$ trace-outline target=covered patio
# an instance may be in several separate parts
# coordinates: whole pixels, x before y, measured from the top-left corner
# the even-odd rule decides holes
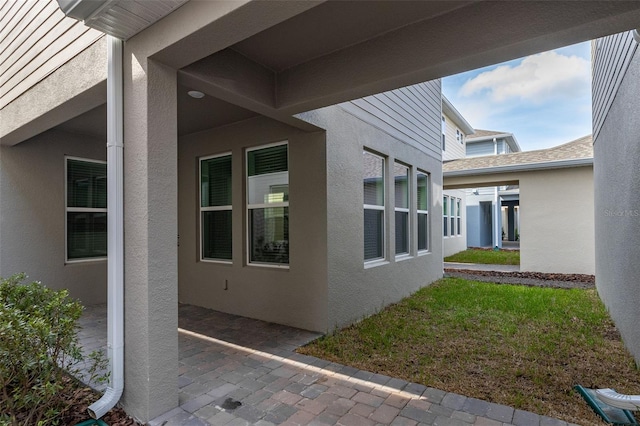
[[[179,406],[149,422],[149,426],[206,425],[307,425],[409,425],[426,424],[449,425],[567,425],[566,422],[413,383],[296,353],[297,348],[319,337],[317,333],[215,311],[181,303],[179,310]],[[80,343],[86,351],[106,347],[106,305],[88,306],[81,320]]]

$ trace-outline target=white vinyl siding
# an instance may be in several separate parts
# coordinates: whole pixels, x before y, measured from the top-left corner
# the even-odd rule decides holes
[[[396,138],[415,147],[433,158],[441,160],[441,135],[440,131],[441,109],[441,91],[440,80],[426,82],[339,104],[344,110]]]
[[[602,38],[592,41],[592,69],[593,85],[592,89],[593,121],[593,139],[596,140],[624,76],[639,44],[634,41],[631,31]]]
[[[0,42],[3,47],[0,51],[0,79],[3,83],[0,87],[0,109],[5,106],[42,80],[58,68],[103,36],[99,31],[88,28],[78,21],[64,16],[55,0],[40,0],[36,1],[7,1],[0,10]]]
[[[464,134],[448,116],[444,115],[445,122],[443,122],[443,133],[446,138],[446,148],[443,152],[443,160],[446,161],[457,159],[464,158],[466,154],[465,145],[462,141],[464,137]]]

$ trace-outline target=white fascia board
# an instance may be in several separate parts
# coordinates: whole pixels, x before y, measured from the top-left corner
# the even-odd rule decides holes
[[[561,160],[545,162],[499,166],[475,169],[470,169],[451,171],[443,171],[443,177],[471,176],[476,175],[494,174],[516,172],[542,170],[564,168],[580,167],[593,165],[593,158],[580,158],[582,159]]]
[[[448,116],[466,135],[472,135],[475,131],[474,129],[462,115],[444,95],[442,95],[442,108],[443,114]]]

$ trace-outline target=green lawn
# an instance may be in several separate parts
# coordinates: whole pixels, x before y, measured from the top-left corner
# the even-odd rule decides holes
[[[594,290],[567,290],[484,283],[451,278],[441,280],[375,315],[302,348],[301,352],[376,373],[380,373],[444,390],[503,404],[584,425],[602,424],[572,388],[576,384],[592,387],[615,387],[619,392],[640,393],[640,373],[622,343],[618,333]]]
[[[456,262],[469,263],[488,264],[515,265],[520,265],[520,252],[516,250],[501,250],[497,251],[480,249],[467,249],[467,250],[457,253],[444,259],[447,262]]]

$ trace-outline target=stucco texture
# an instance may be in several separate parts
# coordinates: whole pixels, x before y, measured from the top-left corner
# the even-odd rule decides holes
[[[235,314],[322,332],[327,331],[327,259],[326,156],[324,132],[306,133],[264,117],[259,117],[228,126],[187,136],[181,139],[179,145],[179,301]],[[287,141],[289,149],[289,214],[290,256],[289,269],[247,264],[246,231],[247,218],[245,198],[245,149],[282,141]],[[199,189],[198,158],[231,152],[232,158],[233,253],[231,265],[199,260]]]
[[[36,280],[51,288],[69,290],[71,296],[88,305],[106,302],[107,265],[106,260],[71,263],[65,263],[65,155],[96,160],[106,160],[106,150],[104,141],[55,130],[50,130],[18,145],[12,146],[0,146],[0,230],[0,276],[7,277],[15,273],[25,272],[31,280]]]
[[[572,273],[595,274],[593,168],[588,166],[574,168],[539,171],[524,173],[520,179],[520,212],[521,270],[554,273]]]
[[[594,171],[595,197],[596,285],[599,293],[621,333],[625,343],[635,357],[636,363],[640,363],[640,328],[638,324],[638,311],[640,304],[640,223],[640,123],[640,59],[640,50],[637,50],[594,144],[595,166]]]
[[[304,115],[304,118],[319,126],[327,128],[327,169],[328,323],[329,330],[357,321],[406,296],[442,277],[443,273],[442,252],[441,161],[431,157],[410,144],[397,140],[386,133],[356,118],[339,107],[328,107]],[[384,261],[365,265],[363,242],[363,151],[366,147],[386,157],[387,170],[397,160],[412,166],[413,177],[418,168],[431,174],[430,215],[430,252],[423,254],[417,254],[417,242],[412,238],[410,255],[396,258],[392,229],[394,228],[393,216],[388,207],[385,216],[385,242],[386,256]],[[393,190],[392,179],[387,178],[385,206],[393,206]],[[411,203],[415,205],[415,191],[411,190]],[[410,235],[415,235],[415,220],[413,220]]]

